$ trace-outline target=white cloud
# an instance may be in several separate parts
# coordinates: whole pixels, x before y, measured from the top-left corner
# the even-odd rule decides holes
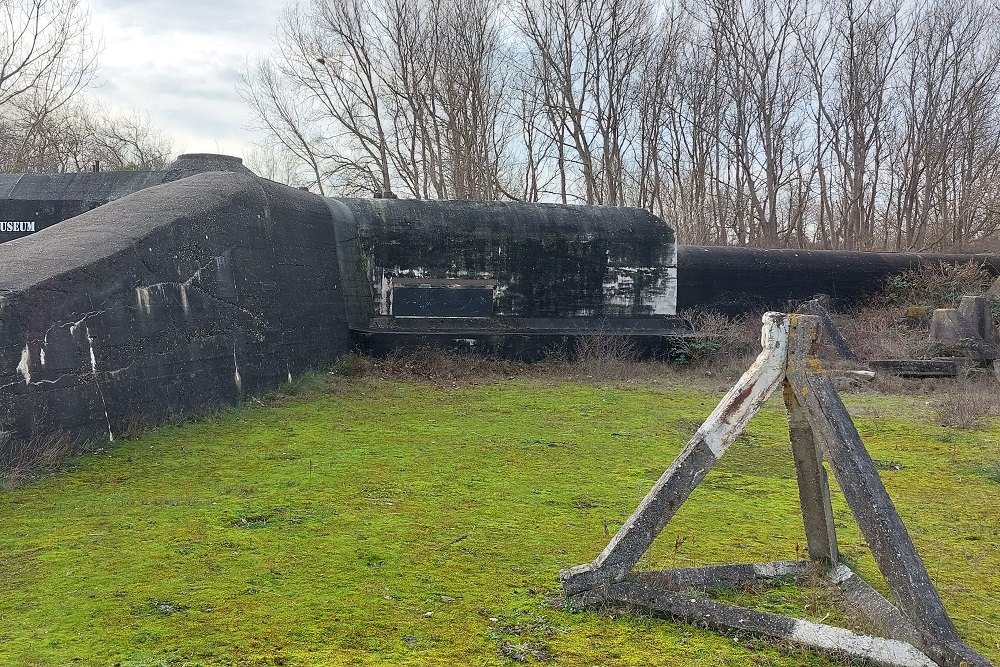
[[[105,103],[124,110],[135,108],[147,111],[155,124],[174,139],[177,152],[222,152],[239,155],[246,153],[255,135],[247,127],[253,122],[236,90],[240,72],[246,62],[267,50],[282,7],[281,3],[264,0],[91,0],[92,29],[103,36],[104,50],[100,59],[99,86],[93,93]]]

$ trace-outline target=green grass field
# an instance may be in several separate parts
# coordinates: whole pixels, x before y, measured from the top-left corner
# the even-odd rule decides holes
[[[827,665],[837,662],[768,642],[724,636],[657,619],[566,611],[558,600],[558,569],[592,560],[721,396],[710,390],[669,384],[607,387],[526,378],[454,388],[361,377],[335,380],[331,388],[231,410],[186,427],[165,427],[78,460],[73,468],[0,495],[0,663],[3,667],[89,665],[133,667],[216,665],[514,665],[517,658],[559,665]],[[923,398],[856,395],[847,398],[861,432],[955,622],[971,646],[1000,662],[1000,425],[973,432],[940,428],[926,418]],[[782,405],[777,398],[766,408],[668,526],[641,568],[803,558],[804,543]],[[728,596],[746,604],[831,623],[850,623],[825,593],[791,584],[764,592]],[[842,552],[858,570],[877,582],[873,561],[839,495],[835,500]]]

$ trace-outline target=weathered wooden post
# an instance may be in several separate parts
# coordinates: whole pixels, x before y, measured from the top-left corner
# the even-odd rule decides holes
[[[788,414],[790,441],[795,464],[799,495],[809,556],[812,560],[824,562],[828,567],[838,563],[839,559],[834,521],[826,470],[823,466],[823,454],[809,421],[808,414],[786,378],[783,383],[783,396]],[[805,365],[810,360],[806,353],[811,351],[810,346],[797,344],[801,340],[814,341],[818,334],[815,318],[791,316],[788,354],[786,369]]]
[[[820,329],[818,317],[769,313],[763,317],[762,353],[727,394],[597,558],[591,563],[566,569],[559,574],[569,602],[581,606],[609,603],[636,606],[722,631],[742,631],[786,639],[809,647],[841,653],[896,667],[989,667],[990,663],[960,639],[850,417],[814,352]],[[749,582],[762,583],[801,572],[814,565],[807,561],[688,568],[656,572],[632,572],[633,568],[686,499],[778,386],[782,385],[810,560],[825,570],[829,579],[839,585],[849,603],[881,628],[890,638],[864,636],[842,629],[775,614],[764,613],[693,596],[691,590],[738,587]],[[840,564],[824,458],[828,461],[880,569],[898,603],[896,607],[844,565]]]
[[[897,601],[900,611],[917,633],[918,646],[939,665],[986,665],[987,661],[962,642],[888,494],[843,402],[811,353],[815,337],[800,336],[794,341],[796,349],[790,358],[804,361],[789,365],[786,378],[797,401],[804,406],[805,414],[831,464],[836,479],[881,572]]]

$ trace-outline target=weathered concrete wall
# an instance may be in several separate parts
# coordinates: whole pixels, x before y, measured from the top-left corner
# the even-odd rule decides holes
[[[110,440],[137,423],[153,423],[268,391],[308,367],[322,364],[347,351],[352,342],[395,345],[408,341],[480,343],[491,351],[528,358],[553,341],[620,330],[649,343],[677,332],[674,232],[643,211],[540,205],[326,199],[254,177],[235,158],[190,155],[158,175],[78,175],[60,178],[58,186],[24,185],[30,196],[7,199],[7,208],[48,196],[54,217],[70,211],[65,202],[112,199],[105,205],[0,246],[0,451],[10,451],[35,437],[63,430],[80,439]],[[223,170],[176,179],[207,168]],[[150,178],[169,182],[150,187]]]
[[[0,174],[0,243],[22,238],[65,220],[142,189],[184,178],[193,174],[214,171],[235,171],[250,174],[241,159],[230,156],[207,154],[187,154],[181,156],[163,171],[109,172],[85,172],[54,174]]]
[[[79,437],[109,440],[135,423],[154,422],[268,391],[310,366],[328,361],[347,351],[349,343],[330,211],[322,198],[245,174],[214,172],[146,189],[19,240],[0,245],[0,449],[61,428]]]
[[[360,262],[374,296],[375,316],[406,315],[541,318],[674,316],[677,283],[675,233],[659,219],[640,209],[493,202],[389,200],[341,200],[352,212],[358,225]],[[427,289],[440,288],[441,296],[421,300],[416,292],[422,284]],[[467,299],[451,298],[445,292],[450,287],[466,290]],[[487,314],[477,289],[493,292]],[[401,287],[407,299],[403,314],[397,299]],[[454,310],[450,315],[434,310],[433,306]]]
[[[388,200],[332,200],[349,321],[358,347],[376,354],[428,345],[527,361],[539,359],[559,349],[573,354],[582,338],[605,334],[625,337],[643,354],[663,354],[678,335],[688,334],[691,328],[676,316],[676,249],[673,230],[645,210],[500,202]]]
[[[184,155],[168,171],[145,174],[65,174],[57,184],[19,179],[21,196],[0,200],[9,212],[28,202],[49,202],[53,217],[68,213],[67,203],[112,199],[108,204],[0,246],[0,449],[61,429],[81,438],[111,439],[136,422],[156,422],[268,391],[309,367],[332,360],[356,343],[381,352],[407,345],[428,343],[527,359],[585,336],[614,334],[629,337],[641,348],[654,350],[687,331],[674,310],[698,305],[733,313],[784,308],[786,302],[825,292],[848,303],[876,289],[886,276],[928,260],[927,256],[680,247],[670,227],[645,211],[615,208],[494,203],[327,199],[254,177],[235,157]],[[968,261],[969,256],[931,256],[930,260]],[[990,257],[986,263],[1000,270],[1000,260]]]
[[[678,309],[683,310],[697,308],[713,310],[733,315],[765,312],[769,310],[785,311],[790,303],[800,302],[820,293],[831,295],[842,305],[852,305],[881,289],[886,278],[927,263],[941,262],[956,263],[975,261],[983,263],[993,274],[1000,274],[1000,257],[993,255],[963,255],[784,250],[720,247],[680,246],[678,250]]]

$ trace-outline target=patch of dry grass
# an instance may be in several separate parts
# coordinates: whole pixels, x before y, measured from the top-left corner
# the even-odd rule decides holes
[[[942,426],[963,429],[983,429],[991,419],[1000,416],[1000,388],[992,378],[987,379],[960,378],[952,382],[940,381],[936,393],[938,397],[932,403],[936,422]]]
[[[597,385],[671,382],[688,376],[707,377],[701,370],[691,373],[667,361],[643,359],[635,346],[627,337],[608,334],[599,334],[580,338],[571,349],[554,350],[545,360],[532,363],[505,360],[473,353],[460,353],[429,347],[395,353],[383,358],[377,358],[349,355],[349,361],[338,362],[338,367],[347,364],[362,374],[384,379],[413,382],[425,382],[444,387],[472,386],[516,379],[532,379],[555,382],[570,381]]]
[[[933,356],[933,347],[928,340],[928,331],[926,327],[905,319],[902,307],[895,307],[883,304],[874,304],[845,313],[833,314],[832,316],[839,330],[860,359],[866,360],[879,359],[893,359],[926,358]]]
[[[5,433],[0,433],[0,488],[14,488],[29,482],[42,475],[60,470],[80,449],[80,444],[76,442],[66,433],[62,431],[27,440],[18,440]]]
[[[365,373],[383,378],[411,381],[422,381],[449,386],[489,383],[522,375],[527,364],[470,353],[450,352],[431,347],[423,347],[413,350],[397,351],[383,358],[354,357],[356,365],[365,367]]]
[[[714,374],[739,377],[745,370],[760,351],[761,320],[757,317],[731,317],[712,311],[688,310],[681,315],[690,322],[695,336],[688,342],[683,344],[674,356],[674,360]]]

